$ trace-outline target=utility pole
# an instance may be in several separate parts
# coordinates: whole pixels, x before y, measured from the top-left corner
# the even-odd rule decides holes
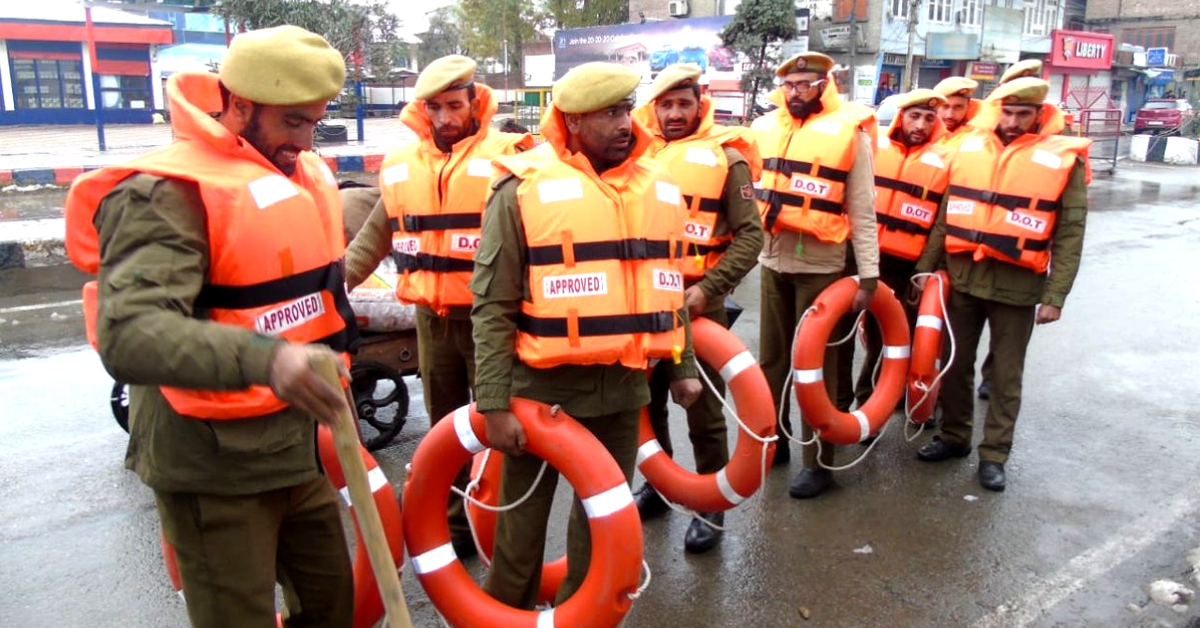
[[[857,6],[858,0],[851,0],[851,5],[849,31],[849,55],[850,67],[849,71],[850,81],[848,100],[852,101],[856,100],[857,88],[857,65],[856,61],[857,47],[857,34],[856,30],[857,12]]]
[[[87,41],[91,76],[91,84],[94,104],[95,122],[99,150],[104,153],[107,149],[105,136],[103,111],[104,103],[99,76],[98,59],[92,14],[92,4],[89,2],[84,4],[85,10],[85,36]]]
[[[907,23],[908,37],[906,57],[905,65],[903,69],[902,78],[899,88],[901,92],[909,91],[916,88],[915,82],[912,79],[913,56],[914,40],[918,17],[919,5],[919,0],[908,0],[909,6],[909,13]]]

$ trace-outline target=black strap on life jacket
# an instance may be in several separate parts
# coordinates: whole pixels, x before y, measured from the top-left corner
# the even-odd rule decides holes
[[[982,244],[994,249],[1015,260],[1020,258],[1022,251],[1040,252],[1049,249],[1051,243],[1050,239],[1029,239],[989,233],[948,224],[946,226],[947,234],[978,244]]]
[[[907,220],[887,214],[876,212],[876,221],[887,230],[894,231],[899,231],[916,235],[927,235],[931,232],[931,227],[925,227],[915,222]]]
[[[1011,211],[1018,209],[1030,208],[1042,211],[1057,211],[1060,207],[1060,202],[1056,200],[1038,200],[1036,207],[1032,207],[1034,198],[1023,196],[1003,194],[987,190],[983,190],[951,184],[948,189],[948,195],[970,199],[1002,207]]]
[[[477,229],[482,227],[482,213],[456,213],[454,214],[424,215],[405,215],[403,219],[404,231],[412,233],[427,231],[436,231],[452,229]],[[399,231],[401,223],[400,219],[392,217],[389,221],[393,232]]]
[[[598,316],[581,316],[576,319],[578,326],[578,337],[641,333],[662,333],[672,331],[675,327],[675,312],[654,312],[650,313]],[[572,319],[564,317],[534,317],[522,312],[518,319],[518,328],[522,331],[536,336],[549,338],[553,337],[562,338],[571,336],[570,329]]]
[[[921,186],[911,183],[887,177],[875,175],[875,185],[882,188],[889,189],[901,192],[922,200],[931,201],[936,204],[940,204],[944,197],[943,193],[935,192]]]
[[[576,242],[571,244],[574,262],[613,260],[637,260],[670,259],[683,257],[683,242],[676,242],[672,252],[671,242],[664,240],[652,240],[641,238],[620,239],[594,242]],[[528,248],[528,263],[533,266],[546,265],[560,265],[566,262],[562,245],[542,245]]]
[[[842,203],[816,198],[759,188],[755,190],[756,198],[767,203],[769,207],[765,219],[765,226],[769,231],[773,228],[784,205],[789,205],[799,207],[804,207],[806,203],[809,208],[814,210],[837,215],[845,214]]]
[[[433,255],[425,253],[407,254],[393,251],[392,256],[399,271],[413,271],[420,270],[444,273],[451,272],[474,272],[474,261],[470,259],[464,259]]]

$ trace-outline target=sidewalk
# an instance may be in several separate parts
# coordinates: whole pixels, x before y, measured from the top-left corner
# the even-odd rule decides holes
[[[170,125],[110,125],[105,127],[106,151],[99,151],[95,126],[32,126],[0,127],[0,195],[22,195],[22,187],[35,189],[45,186],[69,186],[76,176],[87,170],[124,162],[172,141]],[[65,227],[61,214],[61,197],[48,193],[45,203],[56,205],[38,212],[39,219],[22,220],[14,213],[0,212],[0,269],[45,266],[67,263],[62,241]],[[387,149],[415,140],[413,132],[396,118],[370,118],[364,121],[364,142],[357,142],[357,121],[337,119],[332,122],[346,124],[350,142],[320,145],[317,150],[336,174],[377,173]]]

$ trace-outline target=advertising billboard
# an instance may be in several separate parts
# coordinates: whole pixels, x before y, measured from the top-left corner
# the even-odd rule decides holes
[[[1056,30],[1052,32],[1052,51],[1049,63],[1054,67],[1096,70],[1110,69],[1112,62],[1114,36],[1109,34],[1076,31]]]

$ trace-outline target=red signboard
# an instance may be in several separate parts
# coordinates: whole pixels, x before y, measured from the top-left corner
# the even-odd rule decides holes
[[[969,78],[983,80],[994,80],[999,74],[999,64],[991,62],[971,62],[969,66],[968,74]]]
[[[1109,69],[1112,62],[1114,37],[1110,34],[1077,31],[1055,30],[1052,34],[1052,47],[1050,61],[1050,66],[1062,68],[1073,68],[1094,70]]]

